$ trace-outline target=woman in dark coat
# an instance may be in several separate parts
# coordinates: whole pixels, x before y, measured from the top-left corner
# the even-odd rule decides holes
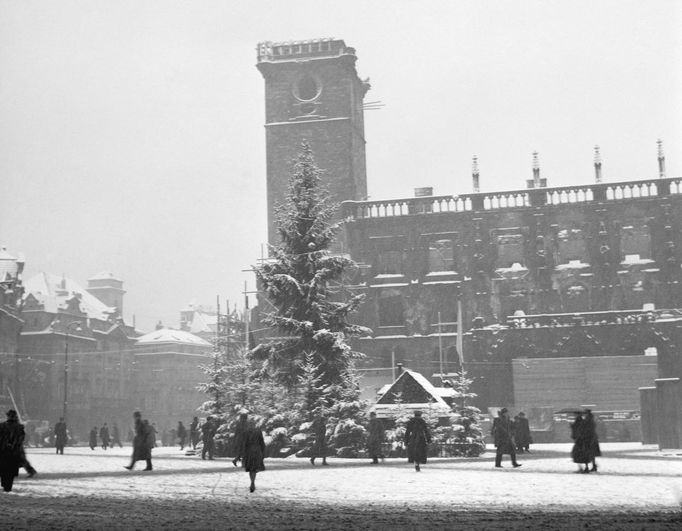
[[[588,450],[588,455],[592,464],[591,472],[597,472],[596,457],[601,455],[600,447],[598,439],[595,419],[590,409],[586,409],[584,420],[584,429],[587,439],[586,443]]]
[[[249,490],[255,492],[255,481],[257,473],[265,470],[264,464],[265,446],[263,435],[261,430],[256,428],[253,424],[250,424],[243,437],[243,450],[240,452],[242,457],[242,465],[245,471],[248,472],[251,482]]]
[[[431,442],[431,436],[426,423],[421,416],[421,411],[414,411],[414,417],[409,420],[406,426],[405,438],[404,439],[407,445],[408,463],[415,463],[415,471],[420,472],[420,464],[425,464],[427,461],[427,444]]]
[[[600,449],[596,432],[596,428],[594,418],[590,410],[586,410],[584,414],[577,414],[575,422],[571,426],[571,435],[575,442],[571,454],[574,462],[585,466],[579,468],[579,472],[588,473],[590,472],[589,464],[592,463],[592,471],[597,472],[596,457],[601,455]]]
[[[24,426],[18,421],[18,416],[15,410],[9,410],[6,414],[8,419],[4,422],[0,423],[0,483],[5,492],[11,492],[14,480],[18,474],[19,468],[23,463],[24,459],[23,446],[25,435]]]

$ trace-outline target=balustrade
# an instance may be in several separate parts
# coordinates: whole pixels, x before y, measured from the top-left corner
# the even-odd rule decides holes
[[[485,193],[466,194],[457,196],[435,196],[373,201],[347,201],[343,203],[345,217],[356,219],[368,219],[422,214],[455,213],[471,211],[484,211],[579,203],[600,202],[645,198],[675,194],[682,194],[682,178],[675,178],[613,183],[600,183],[563,187],[519,190]]]

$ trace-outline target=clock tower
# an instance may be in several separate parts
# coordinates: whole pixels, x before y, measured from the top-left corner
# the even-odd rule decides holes
[[[354,49],[345,45],[344,40],[330,39],[317,39],[279,43],[263,42],[258,45],[257,67],[265,79],[265,115],[268,219],[268,240],[271,244],[277,241],[274,213],[275,207],[283,201],[293,168],[293,162],[304,139],[310,144],[318,167],[324,171],[322,179],[335,202],[365,199],[367,194],[363,103],[363,99],[370,86],[368,82],[359,78],[355,67],[356,57]]]

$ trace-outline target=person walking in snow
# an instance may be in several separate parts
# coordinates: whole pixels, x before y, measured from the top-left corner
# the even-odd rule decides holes
[[[214,442],[214,438],[216,431],[216,427],[213,421],[213,417],[209,416],[201,428],[203,446],[201,456],[202,460],[206,460],[206,456],[208,453],[208,460],[214,460],[214,451],[215,447]]]
[[[529,446],[532,442],[529,425],[529,421],[526,417],[524,412],[520,412],[515,418],[513,425],[514,425],[514,439],[516,446],[516,450],[520,453],[529,452]]]
[[[421,411],[415,411],[413,417],[407,422],[404,438],[407,447],[408,463],[414,463],[416,472],[420,472],[420,465],[427,463],[427,446],[431,441],[431,436],[426,423],[422,416]]]
[[[380,456],[383,460],[382,447],[385,437],[385,431],[382,423],[380,419],[378,419],[375,412],[370,412],[370,419],[368,427],[368,440],[367,444],[369,457],[372,458],[372,463],[377,465]]]
[[[143,421],[140,411],[135,411],[133,416],[134,418],[134,427],[133,450],[130,465],[124,467],[131,471],[138,460],[145,460],[147,465],[145,471],[152,471],[151,448],[150,440],[153,435],[147,421]]]
[[[512,464],[514,468],[522,466],[517,461],[513,438],[513,422],[510,420],[507,408],[502,408],[498,413],[498,417],[494,419],[491,434],[493,436],[495,445],[497,449],[496,453],[495,464],[495,468],[502,468],[501,462],[503,454],[510,454]]]
[[[181,451],[184,450],[187,435],[187,431],[182,422],[183,421],[179,421],[178,426],[176,431],[176,435],[179,439],[180,449]]]
[[[97,442],[97,433],[98,435],[97,426],[93,427],[89,434],[89,445],[92,451],[93,450],[94,450],[98,443]]]
[[[55,444],[57,454],[64,454],[64,448],[67,443],[67,427],[63,417],[56,424],[54,428]]]
[[[311,450],[311,455],[310,462],[314,467],[316,458],[322,457],[322,465],[328,465],[327,460],[326,428],[326,421],[322,414],[315,415],[312,425],[312,428],[314,436],[314,443]]]
[[[120,432],[118,427],[116,423],[114,423],[112,427],[112,444],[111,442],[112,449],[117,443],[122,449],[122,444],[120,438]]]
[[[24,426],[19,421],[17,412],[11,409],[6,412],[7,421],[0,423],[0,484],[5,492],[10,492],[13,486],[14,478],[18,475],[19,467],[23,465],[24,458],[23,449],[25,434]]]
[[[254,492],[256,488],[255,481],[257,473],[265,470],[264,462],[265,450],[265,445],[262,431],[256,427],[253,423],[250,423],[244,435],[244,440],[242,456],[242,465],[245,471],[249,473],[251,483],[249,488],[250,492]]]
[[[190,426],[190,432],[189,434],[190,438],[189,443],[195,451],[199,440],[199,419],[195,416]]]
[[[102,442],[102,447],[105,451],[109,446],[110,442],[110,437],[109,430],[107,424],[108,423],[104,423],[101,429],[100,428],[99,436]]]

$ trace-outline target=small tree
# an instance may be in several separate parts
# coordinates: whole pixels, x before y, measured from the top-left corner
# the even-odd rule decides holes
[[[450,380],[450,382],[455,392],[455,402],[454,409],[456,416],[454,421],[455,425],[461,427],[454,431],[453,441],[456,455],[468,457],[475,457],[485,453],[485,441],[480,426],[480,410],[468,403],[478,395],[470,391],[470,387],[474,380],[468,377],[466,371],[463,370]]]
[[[333,293],[332,288],[355,263],[347,257],[330,255],[329,249],[335,237],[337,226],[332,221],[337,208],[330,200],[328,192],[322,187],[320,178],[322,171],[315,164],[311,148],[305,141],[298,155],[284,203],[277,208],[276,214],[280,243],[271,247],[271,259],[255,267],[257,279],[275,310],[264,316],[263,322],[277,330],[278,336],[252,350],[254,358],[264,361],[264,371],[272,373],[291,389],[297,384],[306,355],[310,353],[324,384],[331,385],[341,383],[345,369],[358,354],[351,351],[346,339],[352,336],[366,333],[368,329],[348,323],[348,316],[359,306],[363,296],[349,296],[343,301],[340,292]]]

